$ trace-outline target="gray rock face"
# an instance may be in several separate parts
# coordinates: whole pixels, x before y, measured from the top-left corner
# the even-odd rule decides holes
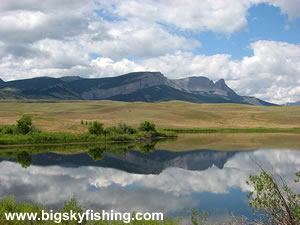
[[[126,84],[108,88],[102,88],[101,84],[95,87],[88,91],[82,93],[81,98],[86,100],[97,99],[105,99],[113,96],[130,94],[142,89],[151,87],[156,86],[165,85],[174,88],[178,90],[183,91],[190,93],[213,93],[219,95],[227,96],[229,92],[230,93],[235,93],[224,83],[226,82],[222,79],[215,83],[211,80],[205,77],[191,77],[175,80],[171,80],[167,78],[159,72],[142,72],[138,76],[133,78],[131,77],[123,82]]]
[[[130,79],[124,81],[125,84],[123,85],[118,86],[110,88],[104,89],[101,88],[101,85],[86,92],[83,92],[81,96],[82,99],[90,100],[93,99],[105,99],[113,96],[129,94],[145,88],[161,85],[167,85],[169,80],[165,77],[159,72],[153,73],[149,72],[145,72],[140,75],[140,76],[133,78],[128,78]]]
[[[230,93],[234,93],[234,91],[228,87],[225,83],[224,79],[219,80],[215,83],[211,80],[205,77],[200,76],[198,77],[191,77],[175,80],[170,80],[171,87],[191,93],[196,93],[203,94],[207,93],[220,95],[225,96],[226,96]]]
[[[193,91],[199,91],[213,89],[215,84],[214,83],[214,82],[209,79],[205,77],[187,77],[189,78],[185,78],[176,80],[170,80],[170,83],[173,84],[173,87],[179,89],[192,92]]]

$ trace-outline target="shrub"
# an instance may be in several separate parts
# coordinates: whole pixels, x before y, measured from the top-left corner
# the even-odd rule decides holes
[[[90,134],[100,135],[104,133],[103,123],[97,122],[99,121],[95,121],[89,126],[88,130]]]
[[[39,128],[34,125],[32,125],[30,133],[41,133],[42,132]]]
[[[300,224],[300,195],[293,192],[282,179],[282,189],[279,185],[275,178],[270,174],[263,170],[259,175],[254,176],[250,176],[250,181],[247,182],[247,184],[253,186],[254,191],[249,194],[248,197],[250,200],[249,206],[254,207],[257,211],[263,211],[266,224],[292,225]],[[299,182],[300,172],[295,175],[299,178],[294,182]]]
[[[28,115],[23,115],[21,119],[17,120],[17,122],[16,129],[18,133],[22,134],[26,134],[30,132],[32,128],[32,117]]]
[[[141,131],[145,131],[147,132],[152,131],[156,132],[155,125],[156,124],[146,121],[142,122],[141,122],[138,129]]]
[[[0,129],[0,133],[5,134],[12,134],[16,133],[16,129],[15,125],[3,125],[5,126],[1,126]]]
[[[114,126],[109,127],[105,128],[104,133],[106,135],[110,135],[118,133],[117,128]]]
[[[118,133],[123,134],[133,134],[137,132],[136,129],[135,129],[132,127],[126,124],[126,123],[121,122],[118,124],[117,131]]]

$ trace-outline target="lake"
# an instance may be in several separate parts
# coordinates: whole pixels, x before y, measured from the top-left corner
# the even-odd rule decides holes
[[[42,146],[26,148],[17,147],[0,149],[1,154],[0,163],[0,197],[14,195],[16,200],[43,204],[50,209],[56,209],[61,208],[65,200],[69,200],[75,195],[80,204],[92,209],[112,209],[123,212],[132,211],[164,212],[165,216],[182,217],[186,218],[190,216],[192,207],[202,212],[202,209],[209,211],[212,218],[221,220],[229,215],[244,216],[253,219],[252,211],[248,205],[247,193],[252,189],[246,183],[250,174],[259,174],[259,166],[284,178],[294,191],[300,192],[300,185],[293,182],[295,172],[300,170],[300,150],[295,143],[279,148],[275,146],[269,147],[264,144],[253,144],[245,143],[245,148],[221,150],[216,144],[217,138],[214,143],[215,149],[207,149],[203,139],[206,135],[187,135],[177,141],[168,143],[146,144],[142,153],[137,146],[128,144],[120,147],[105,145],[62,146],[56,147]],[[183,146],[183,139],[193,143],[189,146]],[[194,141],[199,139],[199,145]],[[180,151],[181,147],[185,151]]]

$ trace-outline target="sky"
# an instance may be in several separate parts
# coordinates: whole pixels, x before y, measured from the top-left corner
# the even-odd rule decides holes
[[[175,79],[193,76],[205,76],[214,81],[223,78],[229,86],[241,95],[255,96],[266,101],[281,103],[300,101],[300,0],[143,0],[2,0],[0,4],[0,78],[5,81],[43,76],[59,77],[64,76],[78,76],[90,78],[110,77],[136,71],[160,71],[168,78]]]

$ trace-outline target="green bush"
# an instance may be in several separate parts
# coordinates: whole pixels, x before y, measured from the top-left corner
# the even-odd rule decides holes
[[[28,115],[23,115],[21,119],[17,120],[16,129],[17,132],[21,134],[25,134],[29,133],[32,129],[32,117]]]
[[[121,122],[118,124],[117,131],[118,133],[123,134],[133,134],[137,132],[136,129],[126,124],[126,123]]]
[[[97,121],[93,121],[93,123],[89,126],[88,130],[90,134],[94,134],[98,136],[104,133],[103,123],[101,123]]]
[[[4,125],[0,127],[0,133],[3,134],[15,134],[16,132],[16,126],[14,125]]]
[[[104,129],[104,134],[107,135],[112,135],[118,133],[117,128],[114,126],[110,126],[112,127],[108,127]]]
[[[156,124],[146,121],[142,122],[141,122],[138,128],[139,131],[145,131],[147,132],[152,131],[156,132],[155,125]]]
[[[282,182],[282,186],[281,188],[278,182],[273,175],[263,170],[259,175],[254,176],[250,176],[250,181],[247,182],[247,184],[252,186],[254,190],[248,195],[249,201],[250,199],[249,205],[255,209],[256,211],[260,211],[264,212],[264,224],[292,225],[300,224],[300,195],[293,192],[281,178],[280,179]],[[300,172],[296,173],[297,178],[294,182],[299,182]]]

